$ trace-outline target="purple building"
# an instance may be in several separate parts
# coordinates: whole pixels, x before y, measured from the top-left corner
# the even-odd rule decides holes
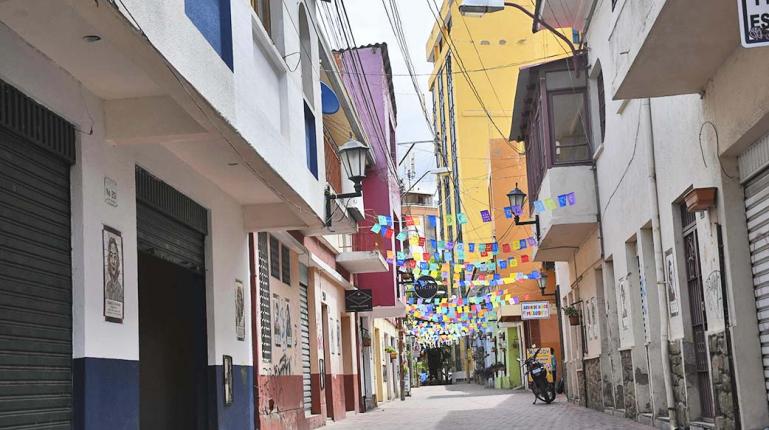
[[[344,82],[359,115],[373,152],[375,163],[367,172],[367,177],[363,184],[363,198],[366,211],[365,220],[359,223],[360,229],[354,238],[354,249],[359,250],[379,250],[385,257],[388,251],[396,252],[396,236],[399,230],[401,207],[400,189],[397,177],[396,137],[397,115],[388,49],[386,43],[380,43],[337,52],[337,61],[344,78]],[[389,271],[380,273],[366,273],[357,275],[358,287],[373,290],[373,303],[375,307],[395,307],[398,301],[394,268],[391,264]],[[390,216],[394,232],[390,235],[370,232],[372,225],[378,223],[378,215]]]

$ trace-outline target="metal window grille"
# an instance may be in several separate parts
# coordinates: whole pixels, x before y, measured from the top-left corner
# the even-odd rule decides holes
[[[281,245],[281,267],[282,281],[286,284],[291,285],[291,262],[290,249],[287,247]]]
[[[280,243],[278,239],[270,235],[269,238],[269,262],[270,272],[271,276],[281,280],[280,249]]]
[[[261,334],[261,353],[263,361],[270,362],[272,358],[271,296],[270,291],[270,273],[268,247],[268,233],[258,233],[258,257],[260,312]]]

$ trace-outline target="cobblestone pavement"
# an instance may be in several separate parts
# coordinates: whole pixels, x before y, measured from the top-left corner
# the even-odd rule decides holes
[[[329,430],[426,430],[430,429],[451,430],[468,430],[546,429],[578,430],[583,429],[597,430],[606,429],[650,429],[650,427],[628,420],[568,403],[563,395],[550,405],[539,404],[532,405],[533,397],[531,392],[487,389],[470,383],[449,386],[423,387],[412,389],[412,396],[403,401],[397,400],[382,404],[376,409],[363,414],[352,415],[348,414],[346,419],[325,427]]]

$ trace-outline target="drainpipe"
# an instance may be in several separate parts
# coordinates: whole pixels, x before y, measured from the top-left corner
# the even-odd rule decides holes
[[[644,114],[640,120],[645,117],[648,136],[646,140],[647,150],[648,184],[650,193],[650,206],[652,213],[652,226],[656,274],[658,294],[658,303],[662,319],[660,323],[661,360],[665,386],[670,429],[677,429],[676,412],[671,370],[669,360],[669,323],[670,319],[668,306],[661,238],[659,202],[656,175],[656,165],[654,149],[654,138],[651,105],[650,99],[644,99],[641,104]]]

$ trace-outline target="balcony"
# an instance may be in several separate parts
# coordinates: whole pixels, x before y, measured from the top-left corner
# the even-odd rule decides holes
[[[336,262],[346,270],[353,274],[372,273],[381,273],[389,271],[389,266],[385,260],[384,241],[385,239],[366,230],[350,236],[349,242],[342,244],[342,252],[337,255]]]
[[[619,0],[613,15],[613,29],[609,37],[612,57],[621,59],[617,64],[616,74],[611,82],[614,99],[631,99],[700,93],[719,68],[740,44],[737,1],[709,0]]]
[[[567,261],[573,254],[574,248],[580,247],[598,224],[595,184],[593,174],[592,167],[588,165],[562,167],[551,167],[546,171],[539,193],[541,199],[547,196],[556,196],[573,192],[576,196],[576,204],[551,211],[546,211],[540,214],[540,220],[541,236],[539,245],[533,256],[535,261]]]
[[[541,234],[539,246],[534,255],[535,261],[564,261],[571,257],[575,248],[580,246],[597,225],[598,216],[590,134],[590,121],[585,73],[581,73],[579,77],[566,69],[572,59],[566,58],[521,69],[518,80],[511,132],[525,143],[527,168],[529,201],[544,200],[548,198],[558,201],[558,196],[574,193],[576,200],[574,204],[539,213]]]

